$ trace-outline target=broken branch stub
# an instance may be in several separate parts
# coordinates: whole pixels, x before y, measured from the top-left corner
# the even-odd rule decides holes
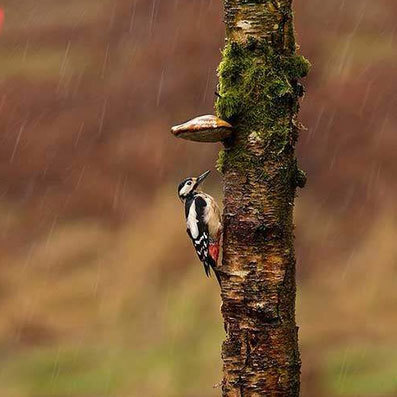
[[[201,142],[222,142],[232,136],[232,126],[227,122],[213,115],[206,115],[195,118],[184,123],[173,127],[171,129],[172,134],[176,137],[192,141]]]

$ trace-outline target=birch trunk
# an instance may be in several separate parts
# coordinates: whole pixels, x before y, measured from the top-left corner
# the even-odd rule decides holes
[[[221,353],[224,364],[223,397],[274,396],[299,397],[300,377],[300,358],[298,348],[298,330],[295,320],[295,300],[296,290],[293,222],[293,205],[297,186],[304,187],[305,175],[298,169],[294,149],[298,134],[297,112],[299,108],[298,100],[304,90],[298,80],[308,74],[309,64],[303,57],[297,55],[293,27],[292,0],[224,0],[226,31],[226,43],[219,69],[219,98],[216,104],[218,115],[235,126],[235,138],[219,156],[218,168],[224,175],[224,219],[223,262],[220,271],[222,282],[222,311],[226,333]]]

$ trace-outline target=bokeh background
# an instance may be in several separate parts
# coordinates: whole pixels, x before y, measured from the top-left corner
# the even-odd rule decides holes
[[[220,147],[174,140],[169,133],[169,126],[212,111],[217,80],[216,69],[224,39],[221,0],[1,0],[5,16],[0,42],[0,397],[208,397],[220,395],[221,367],[220,346],[224,336],[216,281],[206,279],[185,233],[182,207],[176,196],[176,187],[182,178],[213,168]],[[301,135],[298,151],[301,166],[308,172],[309,182],[297,199],[296,222],[299,291],[297,308],[303,364],[303,397],[397,397],[397,246],[396,242],[397,104],[397,2],[393,0],[295,0],[297,37],[303,53],[313,64],[299,118],[309,129]],[[221,201],[221,178],[215,171],[205,188]]]

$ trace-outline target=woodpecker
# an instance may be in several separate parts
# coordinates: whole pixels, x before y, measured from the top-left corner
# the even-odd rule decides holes
[[[178,187],[178,195],[180,199],[184,204],[187,229],[187,233],[191,239],[197,254],[204,267],[205,272],[208,278],[210,276],[212,268],[220,285],[220,279],[216,267],[219,255],[219,248],[222,231],[221,212],[214,198],[207,194],[197,190],[199,186],[209,174],[211,171],[207,171],[198,177],[190,177],[181,182]]]

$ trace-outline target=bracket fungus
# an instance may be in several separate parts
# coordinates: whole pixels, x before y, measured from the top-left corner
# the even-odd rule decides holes
[[[232,126],[227,122],[213,115],[206,115],[197,117],[182,124],[172,127],[171,131],[174,136],[191,141],[202,142],[223,142],[232,135]]]

